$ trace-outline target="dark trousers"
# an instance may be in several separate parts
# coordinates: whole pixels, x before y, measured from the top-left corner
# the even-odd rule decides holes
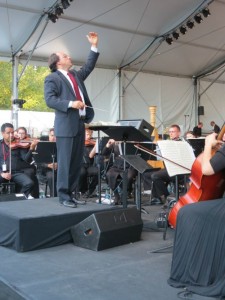
[[[84,193],[88,190],[90,194],[93,193],[98,183],[98,168],[93,166],[84,166],[84,164],[81,168],[80,176],[79,181],[79,192]]]
[[[52,170],[48,170],[47,172],[46,170],[46,176],[50,192],[50,196],[52,197],[56,197],[57,195],[57,187],[56,189],[57,183],[57,174],[58,173],[54,172],[54,182],[53,179],[53,172]],[[53,191],[53,181],[54,183],[54,194]]]
[[[57,176],[57,190],[60,202],[70,200],[73,192],[75,191],[78,185],[82,160],[84,149],[84,143],[85,135],[84,124],[82,120],[80,120],[78,134],[74,137],[57,137],[56,141],[57,147],[57,161],[58,165]]]
[[[113,166],[107,171],[106,176],[106,180],[110,188],[114,191],[118,185],[118,184],[117,180],[120,179],[122,180],[123,172],[125,171],[117,167]],[[132,168],[128,168],[127,177],[127,190],[128,192],[132,192],[132,186],[134,177],[137,175],[137,171],[136,170]]]
[[[25,196],[27,196],[31,193],[34,186],[34,183],[30,177],[24,173],[13,173],[12,176],[11,181],[15,183],[18,188],[18,192],[25,194]],[[0,183],[6,183],[10,181],[3,179],[5,178],[0,177]]]

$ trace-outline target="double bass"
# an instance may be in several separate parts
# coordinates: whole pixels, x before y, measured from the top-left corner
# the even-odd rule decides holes
[[[192,166],[190,178],[191,182],[190,188],[186,194],[180,197],[176,204],[171,209],[168,216],[168,221],[171,226],[175,228],[176,226],[177,215],[180,209],[185,205],[201,201],[212,200],[222,198],[225,188],[225,178],[224,173],[225,172],[221,171],[212,175],[207,176],[202,174],[202,161],[203,153],[201,153],[194,162]],[[218,140],[222,140],[222,138],[225,132],[225,127],[224,125],[217,138]],[[214,152],[212,155],[216,154]]]

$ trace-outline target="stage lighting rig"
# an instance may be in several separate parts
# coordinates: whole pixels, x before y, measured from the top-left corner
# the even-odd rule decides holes
[[[194,22],[189,20],[188,22],[187,20],[186,26],[190,29],[192,29],[194,26]]]
[[[58,5],[55,9],[55,15],[60,16],[62,13],[63,15],[63,9],[59,6]]]
[[[20,107],[18,108],[23,108],[23,104],[27,103],[26,102],[26,100],[20,99],[14,99],[13,102],[13,104],[16,104]]]
[[[52,13],[48,13],[48,16],[49,20],[50,20],[54,23],[56,23],[57,19],[58,21],[58,16]]]
[[[172,33],[173,38],[177,40],[179,37],[179,33],[175,31],[175,32]]]
[[[194,16],[194,21],[195,19],[196,23],[200,24],[203,20],[201,15],[199,14],[198,14]]]
[[[204,8],[202,11],[203,16],[206,18],[211,15],[211,14],[208,8]]]
[[[62,0],[61,3],[63,8],[66,9],[70,6],[70,2],[69,4],[68,0]]]
[[[180,28],[180,33],[184,35],[185,35],[186,31],[187,33],[187,29],[183,24]]]
[[[173,41],[172,37],[168,36],[166,37],[166,41],[170,46],[173,42]]]

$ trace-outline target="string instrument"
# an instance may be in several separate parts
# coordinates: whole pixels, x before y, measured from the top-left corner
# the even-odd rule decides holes
[[[10,145],[10,149],[25,148],[23,149],[28,148],[29,148],[31,143],[35,140],[32,140],[28,138],[22,139],[23,140],[16,138],[15,139],[11,141]]]
[[[92,139],[88,139],[90,140],[85,140],[85,146],[95,146],[96,142],[96,140]]]
[[[212,200],[217,199],[222,197],[225,189],[225,177],[223,171],[221,171],[212,175],[207,176],[202,174],[202,161],[203,153],[201,153],[196,159],[193,164],[190,177],[191,183],[190,187],[188,191],[185,195],[181,196],[177,202],[170,211],[168,218],[168,221],[171,226],[176,227],[176,222],[178,211],[185,205],[193,203],[200,201]],[[224,125],[221,131],[217,138],[218,140],[222,140],[223,135],[225,131],[225,127]],[[216,154],[213,150],[212,155]]]
[[[158,130],[157,132],[156,123],[156,111],[157,107],[155,106],[149,106],[150,118],[150,123],[153,127],[154,129],[151,136],[155,139],[152,141],[156,144],[159,139]],[[164,164],[163,161],[153,160],[148,160],[147,163],[154,168],[158,168],[162,169],[164,168]]]

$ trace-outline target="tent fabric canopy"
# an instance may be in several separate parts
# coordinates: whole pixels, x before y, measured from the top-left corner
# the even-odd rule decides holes
[[[55,51],[63,51],[70,55],[75,65],[80,65],[85,61],[89,46],[85,35],[91,31],[97,31],[100,37],[99,46],[100,55],[94,75],[101,75],[105,76],[104,80],[98,79],[94,86],[89,78],[87,83],[94,97],[94,103],[98,108],[109,104],[113,108],[110,112],[111,121],[123,117],[145,117],[148,121],[148,106],[155,105],[159,107],[157,118],[157,125],[163,128],[169,124],[176,122],[184,124],[184,114],[191,116],[189,120],[185,120],[193,126],[196,121],[196,105],[200,104],[208,107],[212,117],[216,120],[218,109],[213,109],[208,95],[204,93],[201,103],[197,102],[195,85],[193,79],[201,75],[207,80],[224,83],[225,77],[223,69],[225,61],[225,45],[224,41],[225,31],[224,20],[225,0],[166,0],[109,0],[68,0],[69,8],[63,9],[63,13],[54,24],[48,17],[48,13],[53,13],[56,6],[62,7],[62,0],[19,0],[0,0],[0,13],[1,35],[0,58],[11,60],[14,55],[22,62],[30,58],[36,63],[45,65],[50,54]],[[202,14],[202,21],[199,25],[193,19],[196,14],[201,13],[203,8],[208,8],[211,14],[206,19]],[[188,20],[194,21],[194,28],[188,29],[185,35],[180,33],[179,27],[186,24]],[[168,44],[165,39],[175,31],[179,33],[179,39],[173,38],[172,45]],[[224,93],[222,85],[217,84],[216,88],[218,92],[215,101],[221,101],[220,95]],[[97,119],[108,119],[108,115],[100,111],[95,113]],[[200,93],[207,89],[208,82],[198,84],[198,88]],[[219,124],[224,114],[220,109]],[[215,96],[215,87],[209,91]]]

